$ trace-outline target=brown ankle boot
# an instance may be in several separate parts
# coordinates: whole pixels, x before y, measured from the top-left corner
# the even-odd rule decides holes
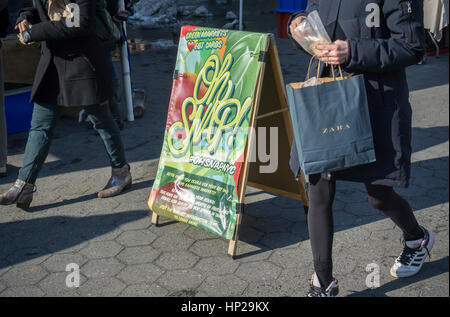
[[[14,185],[6,192],[0,195],[0,205],[11,205],[16,203],[17,207],[27,211],[28,210],[33,198],[33,194],[36,190],[36,186],[32,184],[25,183],[24,181],[17,179]]]
[[[112,168],[112,175],[104,189],[98,193],[98,198],[105,198],[112,197],[118,195],[123,191],[131,187],[132,181],[130,170],[130,166],[127,164],[121,168]]]

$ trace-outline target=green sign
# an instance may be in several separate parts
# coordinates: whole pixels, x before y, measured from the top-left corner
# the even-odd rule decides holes
[[[239,202],[238,192],[241,169],[244,165],[246,145],[254,107],[255,92],[261,67],[260,52],[265,51],[269,36],[265,34],[187,26],[183,26],[181,30],[177,59],[162,151],[157,174],[148,202],[150,209],[158,215],[184,222],[216,234],[227,239],[232,239],[236,225],[236,207]]]

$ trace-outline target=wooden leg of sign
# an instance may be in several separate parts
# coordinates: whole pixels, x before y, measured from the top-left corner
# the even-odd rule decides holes
[[[159,216],[154,212],[152,212],[152,224],[155,224],[153,225],[158,226],[159,224]]]
[[[236,223],[235,232],[233,238],[229,243],[228,254],[232,259],[235,259],[236,255],[238,239],[239,239],[239,227],[241,223],[242,219],[242,214],[238,214],[237,216]]]

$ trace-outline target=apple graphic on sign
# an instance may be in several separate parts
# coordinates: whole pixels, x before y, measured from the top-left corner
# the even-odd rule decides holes
[[[168,131],[172,125],[176,122],[183,121],[182,117],[181,108],[183,103],[186,98],[193,96],[193,92],[197,79],[197,74],[187,72],[183,73],[178,73],[173,83],[172,91],[166,124],[166,131]],[[202,83],[199,91],[198,98],[202,98],[205,94],[208,88]],[[185,139],[185,130],[180,130],[175,136],[180,139]],[[192,108],[188,108],[187,111],[186,116],[189,116],[192,112]]]

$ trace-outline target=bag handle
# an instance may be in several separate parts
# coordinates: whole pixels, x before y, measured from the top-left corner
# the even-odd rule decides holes
[[[307,76],[307,80],[311,79],[310,78],[310,72],[313,60],[316,58],[318,59],[318,66],[316,78],[319,80],[319,78],[321,62],[317,55],[313,55],[310,60],[308,70]],[[333,76],[333,80],[343,80],[345,79],[343,75],[342,70],[340,65],[337,65],[340,74],[340,78],[336,78],[334,69],[334,65],[331,65],[332,74]]]

